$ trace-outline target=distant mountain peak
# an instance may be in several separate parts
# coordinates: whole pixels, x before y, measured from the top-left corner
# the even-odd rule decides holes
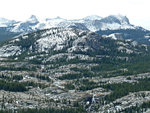
[[[85,20],[101,20],[103,18],[97,15],[91,15],[89,16],[84,17],[86,18],[82,18]]]
[[[38,22],[38,18],[34,15],[31,15],[29,19],[27,20],[33,22],[35,22],[33,23]]]
[[[129,19],[127,17],[120,14],[116,15],[111,15],[107,17],[113,17],[117,19],[122,23],[126,24],[130,24]]]
[[[56,19],[63,19],[59,16],[58,16],[56,17],[54,18]]]
[[[111,15],[103,18],[99,16],[95,15],[91,15],[81,19],[77,19],[69,20],[59,17],[60,16],[53,18],[48,18],[41,20],[34,15],[31,15],[30,18],[25,21],[18,22],[14,23],[10,21],[11,22],[6,22],[6,24],[1,24],[1,22],[0,21],[0,26],[7,26],[5,27],[14,26],[9,29],[9,30],[13,32],[21,32],[25,33],[29,31],[31,32],[33,31],[50,28],[55,27],[62,27],[66,28],[68,27],[81,29],[93,31],[93,32],[101,30],[111,30],[128,29],[137,29],[137,27],[130,24],[129,19],[127,17],[120,14],[118,15]]]
[[[30,19],[36,19],[38,18],[34,15],[32,15],[31,14]]]
[[[111,15],[106,17],[101,19],[100,22],[102,23],[104,23],[102,24],[106,26],[104,26],[102,27],[106,29],[107,27],[106,27],[108,24],[108,27],[109,25],[108,30],[109,28],[114,29],[112,28],[116,29],[123,28],[130,28],[128,29],[132,28],[133,30],[133,26],[130,24],[129,20],[126,16],[118,15]],[[107,25],[106,25],[104,24],[107,24]]]

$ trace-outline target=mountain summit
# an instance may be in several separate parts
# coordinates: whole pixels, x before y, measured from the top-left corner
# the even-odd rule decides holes
[[[92,15],[88,16],[82,19],[87,20],[101,20],[102,18],[102,17],[95,15]]]
[[[133,25],[129,22],[129,19],[125,16],[118,14],[120,15],[111,15],[106,17],[102,17],[95,15],[88,16],[84,18],[80,19],[78,19],[68,20],[60,17],[52,18],[48,18],[42,19],[38,18],[34,15],[31,15],[27,20],[23,21],[15,21],[4,19],[0,19],[0,35],[1,39],[0,40],[7,40],[3,38],[6,37],[6,34],[10,34],[8,35],[10,36],[7,35],[7,39],[10,37],[18,35],[18,34],[34,32],[40,30],[47,29],[55,27],[66,28],[73,28],[90,31],[99,33],[101,35],[107,35],[106,37],[114,36],[113,34],[118,34],[113,37],[111,38],[118,39],[128,39],[133,40],[144,43],[149,44],[149,40],[150,38],[148,32],[149,34],[149,31],[144,29],[144,28]]]
[[[126,16],[118,15],[111,15],[109,16],[102,19],[101,18],[101,22],[108,23],[112,24],[111,23],[125,24],[130,24],[129,20]]]
[[[38,20],[36,16],[35,15],[31,15],[31,17],[27,20],[34,23],[38,22]]]

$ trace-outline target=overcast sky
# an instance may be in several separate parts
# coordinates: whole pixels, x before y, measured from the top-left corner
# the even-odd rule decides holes
[[[38,17],[42,17],[42,18],[46,17],[53,18],[59,16],[63,18],[70,19],[77,19],[82,18],[89,15],[98,15],[103,17],[107,16],[111,14],[114,15],[121,14],[127,16],[129,19],[131,24],[139,25],[144,27],[150,29],[150,0],[1,0],[0,3],[0,17],[4,17],[10,19],[24,20],[30,17],[30,15],[34,14]]]

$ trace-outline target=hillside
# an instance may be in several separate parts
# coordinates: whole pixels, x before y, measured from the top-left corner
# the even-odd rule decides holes
[[[149,46],[142,44],[138,44],[137,42],[133,41],[115,40],[104,37],[96,33],[84,30],[77,29],[71,28],[50,28],[52,29],[47,29],[19,36],[1,45],[0,52],[0,56],[3,57],[14,56],[18,57],[18,58],[24,54],[26,54],[26,57],[31,55],[34,54],[44,54],[53,55],[57,53],[60,54],[60,53],[67,54],[82,54],[95,57],[98,56],[109,56],[113,57],[117,59],[117,57],[129,57],[133,55],[144,55],[148,50]]]
[[[0,104],[1,108],[10,109],[27,109],[32,108],[35,112],[38,105],[40,112],[48,110],[55,110],[57,107],[58,112],[64,107],[63,111],[67,110],[66,112],[70,110],[74,112],[78,111],[79,112],[100,112],[109,111],[116,112],[128,110],[137,105],[139,106],[139,110],[144,110],[143,103],[147,105],[150,97],[149,89],[150,65],[149,67],[150,55],[150,47],[147,45],[141,44],[135,41],[123,40],[109,38],[90,31],[72,28],[61,28],[55,27],[21,35],[8,41],[1,43],[0,48],[0,90],[0,99],[3,100]],[[49,107],[55,109],[48,109]]]

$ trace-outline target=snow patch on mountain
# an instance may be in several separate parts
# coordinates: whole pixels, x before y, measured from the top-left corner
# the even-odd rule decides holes
[[[116,15],[110,15],[116,18],[123,24],[130,24],[130,23],[127,17],[120,14]]]
[[[121,45],[118,49],[118,51],[125,52],[128,54],[130,54],[134,52],[133,50],[126,48],[122,46]]]
[[[118,39],[122,39],[122,34],[120,33],[113,33],[109,35],[103,35],[103,37],[112,39],[117,40]]]
[[[6,57],[10,56],[17,55],[21,54],[21,48],[19,46],[15,46],[10,44],[8,45],[6,45],[0,48],[0,57]]]
[[[94,58],[95,57],[91,57],[87,55],[80,54],[66,53],[58,53],[60,54],[53,55],[48,58],[45,60],[46,62],[51,61],[55,61],[62,58],[66,58],[67,60],[76,59],[74,58],[79,58],[81,60],[93,60]]]
[[[102,25],[101,29],[98,30],[110,30],[123,29],[136,29],[134,26],[126,24],[124,24],[112,23],[113,24],[102,23]]]
[[[77,37],[77,35],[69,30],[72,30],[70,29],[69,28],[64,30],[61,28],[58,29],[54,29],[47,32],[43,34],[42,35],[43,38],[41,38],[34,43],[38,44],[36,45],[38,49],[38,52],[42,52],[47,51],[47,52],[51,49],[53,48],[53,50],[62,50],[66,45],[67,40],[70,40],[72,37],[72,39]]]
[[[66,51],[70,52],[68,53],[76,51],[82,51],[87,52],[85,51],[89,50],[91,49],[86,45],[82,46],[84,45],[80,45],[80,43],[84,44],[86,41],[87,36],[82,36],[84,37],[79,38],[74,41],[72,45],[74,45]]]

